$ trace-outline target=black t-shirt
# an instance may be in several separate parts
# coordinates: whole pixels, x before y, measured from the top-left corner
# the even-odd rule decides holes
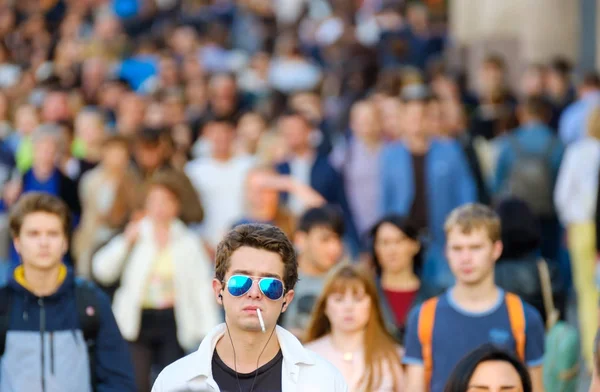
[[[421,155],[412,154],[414,185],[414,198],[410,213],[410,219],[413,225],[421,232],[427,229],[428,225],[428,212],[426,184],[426,154]]]
[[[281,349],[273,359],[261,367],[256,371],[246,374],[242,373],[237,373],[236,379],[236,372],[225,364],[218,355],[215,349],[212,360],[212,370],[214,379],[222,392],[250,392],[251,390],[254,392],[282,392],[282,369],[283,357]]]

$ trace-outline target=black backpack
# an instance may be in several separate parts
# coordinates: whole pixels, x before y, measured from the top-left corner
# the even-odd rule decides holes
[[[99,303],[98,299],[97,290],[93,283],[80,278],[75,278],[75,292],[77,312],[83,336],[87,346],[90,369],[91,384],[94,388],[96,384],[95,357],[96,340],[100,325]],[[12,291],[9,287],[5,286],[0,288],[0,357],[4,354],[6,343],[6,337],[9,329],[12,300]]]

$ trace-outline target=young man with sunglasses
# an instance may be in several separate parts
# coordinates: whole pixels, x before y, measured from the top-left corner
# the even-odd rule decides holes
[[[194,391],[199,390],[237,392],[267,391],[272,392],[330,392],[347,391],[347,386],[338,370],[328,362],[302,346],[299,340],[286,330],[276,325],[281,313],[285,312],[294,297],[294,287],[298,279],[298,269],[294,247],[282,231],[274,226],[262,224],[247,224],[238,226],[229,232],[218,246],[216,254],[216,275],[212,283],[217,302],[223,306],[225,311],[225,323],[218,326],[207,335],[197,351],[172,364],[162,371],[153,387],[153,392]]]

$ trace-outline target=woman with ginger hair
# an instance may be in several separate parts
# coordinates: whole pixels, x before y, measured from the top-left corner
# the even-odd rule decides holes
[[[344,376],[351,392],[404,392],[404,381],[401,364],[401,348],[390,333],[385,327],[375,284],[369,272],[361,266],[341,264],[332,271],[317,302],[305,337],[306,347],[316,352],[334,364]]]

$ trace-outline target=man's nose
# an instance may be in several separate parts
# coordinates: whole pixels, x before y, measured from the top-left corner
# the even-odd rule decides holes
[[[258,282],[253,280],[252,285],[248,293],[249,296],[255,298],[260,298],[262,294],[258,285]]]

